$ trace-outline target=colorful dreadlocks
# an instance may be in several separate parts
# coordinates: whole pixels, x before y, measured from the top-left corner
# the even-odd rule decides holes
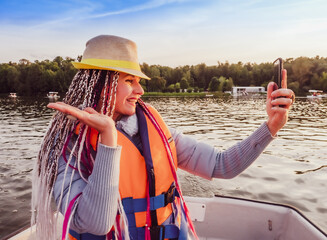
[[[62,154],[64,146],[70,139],[71,134],[75,129],[79,121],[73,121],[66,117],[66,115],[58,111],[53,117],[49,125],[41,146],[34,170],[32,196],[32,219],[31,224],[36,224],[36,229],[37,239],[56,239],[56,224],[57,220],[54,216],[51,206],[51,202],[54,183],[56,179],[58,167],[58,159]],[[116,91],[119,77],[119,73],[105,70],[90,70],[80,69],[73,79],[63,102],[72,106],[82,108],[91,107],[95,110],[101,100],[101,113],[112,117],[114,112],[116,100]],[[74,153],[77,157],[77,166],[74,166],[80,173],[83,179],[87,181],[81,173],[81,165],[80,167],[82,153],[87,151],[85,142],[87,137],[88,126],[81,126],[76,142],[69,156],[66,172]],[[62,191],[58,206],[60,206],[63,193]],[[101,99],[102,90],[105,93],[103,99]],[[66,210],[68,204],[66,202]]]

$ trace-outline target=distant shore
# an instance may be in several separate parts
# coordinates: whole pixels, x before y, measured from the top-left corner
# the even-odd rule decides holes
[[[231,95],[227,93],[217,92],[192,92],[194,93],[182,92],[179,93],[175,92],[151,92],[145,92],[143,96],[144,97],[218,97],[231,96]],[[0,97],[9,97],[9,93],[2,93],[1,92]],[[60,93],[57,95],[61,96],[61,100],[65,95],[65,93]],[[17,97],[27,97],[28,99],[28,96],[21,96],[17,95]],[[41,96],[43,96],[43,94],[38,95]],[[46,94],[44,94],[44,97],[46,97]]]
[[[191,93],[185,92],[184,93],[180,92],[180,93],[175,92],[169,93],[171,92],[162,93],[164,92],[145,92],[143,96],[144,97],[216,97],[231,96],[230,94],[219,92],[196,92]]]

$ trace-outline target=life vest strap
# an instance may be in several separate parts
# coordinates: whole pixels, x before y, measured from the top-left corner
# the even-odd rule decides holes
[[[150,227],[150,231],[151,239],[157,240],[172,239],[178,239],[180,231],[178,227],[175,225],[171,224],[169,225],[163,225]],[[77,240],[104,240],[106,239],[106,235],[101,236],[95,235],[88,233],[84,233],[80,234],[70,229],[69,231],[70,237],[70,239]],[[137,240],[141,240],[145,239],[145,228],[143,227],[134,227],[129,229],[129,233],[132,238],[133,239]],[[111,239],[115,239],[113,234]]]
[[[70,238],[68,239],[77,240],[106,240],[106,235],[101,236],[88,233],[84,233],[80,234],[70,229],[69,232]]]
[[[150,210],[152,211],[167,206],[167,204],[172,203],[175,199],[175,197],[179,197],[179,195],[175,187],[175,186],[172,185],[167,192],[164,193],[160,195],[154,197],[150,197]],[[124,208],[125,213],[128,214],[138,212],[143,212],[147,210],[147,199],[145,198],[134,199],[131,197],[126,198],[122,199],[122,203]]]
[[[151,239],[157,240],[172,239],[178,239],[180,230],[177,226],[173,224],[168,224],[170,225],[166,225],[154,226],[150,227],[150,231]],[[132,227],[134,228],[129,228],[129,232],[131,239],[145,239],[145,227]]]

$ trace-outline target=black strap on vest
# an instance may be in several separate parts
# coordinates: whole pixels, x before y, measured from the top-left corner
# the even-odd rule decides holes
[[[155,178],[153,164],[150,147],[148,130],[147,125],[147,123],[145,115],[142,109],[139,105],[137,105],[136,110],[137,117],[138,119],[139,131],[143,148],[143,154],[145,161],[147,172],[148,181],[149,187],[149,193],[150,197],[154,197],[156,192],[155,185]],[[150,211],[151,223],[152,226],[157,226],[158,224],[157,218],[157,214],[155,210],[151,210],[153,211]]]

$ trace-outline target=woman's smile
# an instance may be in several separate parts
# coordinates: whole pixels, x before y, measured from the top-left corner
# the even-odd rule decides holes
[[[132,106],[136,106],[136,102],[138,101],[138,98],[130,98],[126,100],[128,101],[127,102],[131,104]]]
[[[136,104],[138,100],[144,93],[144,91],[142,87],[139,82],[140,82],[140,77],[135,76],[124,73],[120,73],[120,75],[118,81],[117,90],[116,101],[114,117],[114,120],[119,119],[121,115],[133,115],[135,112]]]

